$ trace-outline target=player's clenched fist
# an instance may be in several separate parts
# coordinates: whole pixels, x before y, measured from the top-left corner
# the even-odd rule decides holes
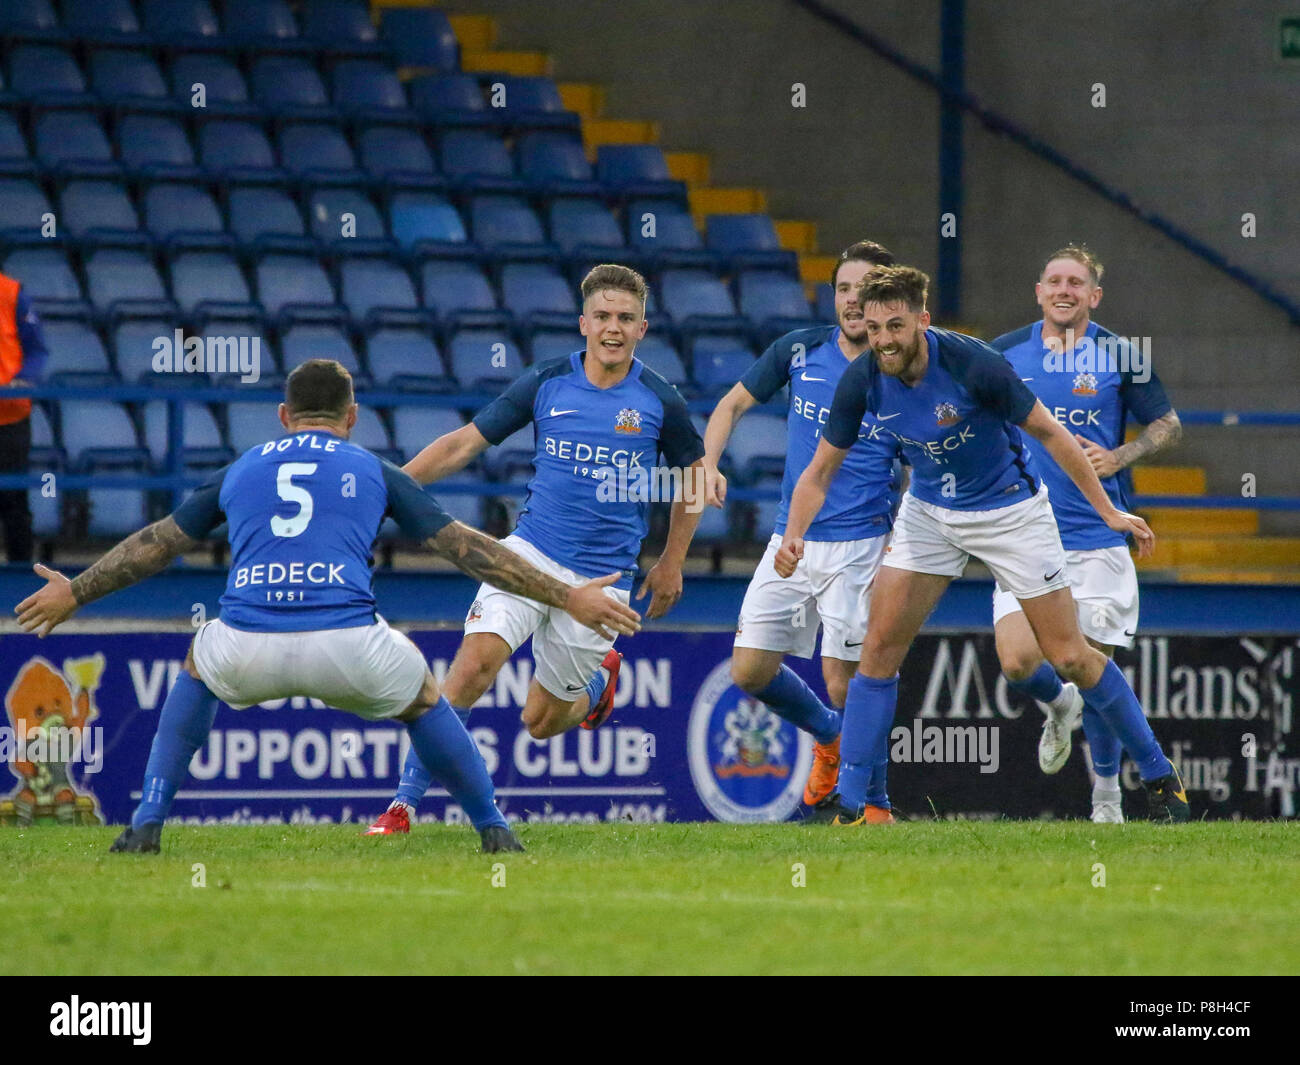
[[[705,503],[720,509],[724,506],[727,488],[727,478],[714,466],[705,466]]]
[[[804,556],[804,541],[801,537],[784,541],[774,559],[774,568],[782,578],[788,578],[793,575],[798,563]]]
[[[640,615],[629,607],[605,594],[604,589],[620,579],[621,574],[613,573],[601,578],[594,579],[570,589],[565,606],[566,611],[578,621],[607,639],[613,640],[615,634],[632,635],[640,630]]]
[[[1142,517],[1115,509],[1110,515],[1104,518],[1106,524],[1110,529],[1125,535],[1132,535],[1137,543],[1139,559],[1148,557],[1153,553],[1155,540],[1154,533]]]

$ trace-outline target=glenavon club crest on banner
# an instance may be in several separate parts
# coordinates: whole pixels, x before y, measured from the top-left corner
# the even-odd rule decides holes
[[[763,703],[746,695],[731,683],[729,658],[713,669],[698,690],[689,721],[687,743],[691,776],[699,797],[709,811],[720,820],[735,822],[781,821],[787,819],[800,804],[804,782],[812,763],[812,746],[809,737],[771,712]]]

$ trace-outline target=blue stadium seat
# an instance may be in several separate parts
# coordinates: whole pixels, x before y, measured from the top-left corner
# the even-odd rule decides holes
[[[602,186],[595,181],[592,167],[587,158],[580,138],[568,133],[549,131],[535,131],[522,134],[516,142],[515,148],[519,173],[532,189],[547,196],[568,195],[600,196],[603,192]]]
[[[332,117],[335,112],[329,101],[325,86],[316,68],[311,61],[303,57],[272,55],[257,57],[251,69],[250,80],[254,99],[265,112],[280,115],[302,115]]]
[[[503,245],[529,245],[545,249],[545,239],[540,221],[535,213],[524,200],[515,197],[494,195],[474,196],[470,206],[471,229],[476,242],[486,249],[500,250]]]
[[[736,477],[742,482],[750,482],[763,475],[779,477],[783,474],[787,447],[787,420],[783,415],[752,410],[737,422],[727,445],[726,453]]]
[[[458,41],[445,12],[428,8],[390,8],[383,8],[380,29],[382,39],[393,52],[397,66],[434,68],[445,71],[457,71],[460,65]]]
[[[518,348],[507,334],[496,330],[466,329],[458,332],[452,337],[447,349],[449,364],[453,375],[462,387],[468,389],[485,388],[494,390],[503,388],[522,373],[525,367]]]
[[[492,289],[480,268],[472,263],[458,261],[428,260],[421,267],[421,280],[424,305],[436,311],[440,317],[445,318],[457,311],[494,312],[499,309]]]
[[[405,92],[394,70],[377,61],[367,60],[342,60],[332,69],[331,78],[333,103],[345,114],[374,112],[390,122],[404,117],[414,120],[414,113],[409,111]]]
[[[350,436],[352,442],[366,449],[386,457],[390,457],[393,447],[390,435],[378,411],[371,407],[361,406],[358,410],[357,421]]]
[[[311,233],[317,239],[327,243],[338,243],[344,250],[351,241],[381,241],[387,238],[383,220],[370,198],[358,190],[347,188],[314,190],[307,205],[307,212]],[[343,237],[345,215],[352,215],[347,228],[352,237]]]
[[[183,407],[183,435],[181,443],[182,466],[192,470],[216,468],[234,458],[224,442],[212,411],[203,403],[185,403]],[[162,469],[166,467],[168,455],[168,404],[162,400],[143,404],[142,417],[145,443],[155,468]]]
[[[309,178],[316,182],[344,183],[356,185],[364,183],[366,177],[357,169],[354,154],[341,130],[331,125],[312,123],[298,123],[284,126],[279,132],[278,139],[282,164],[291,175]]]
[[[401,451],[407,461],[429,444],[442,436],[464,427],[465,421],[456,410],[426,407],[398,407],[393,411],[394,441],[397,449]]]
[[[29,175],[34,173],[34,168],[26,139],[15,115],[0,110],[0,173],[11,175]]]
[[[86,375],[115,378],[106,350],[97,332],[86,321],[53,319],[43,321],[43,331],[47,346],[53,357],[46,366],[50,384],[75,384]]]
[[[276,415],[276,403],[232,402],[226,406],[227,438],[231,447],[237,455],[241,455],[248,450],[284,434]]]
[[[584,253],[608,256],[611,249],[623,249],[624,244],[618,223],[611,211],[601,201],[573,198],[564,198],[552,202],[548,210],[549,231],[553,242],[567,255],[578,256]]]
[[[33,401],[30,417],[31,437],[30,466],[35,470],[61,470],[66,463],[66,455],[58,442],[53,430],[53,424],[42,401]]]
[[[501,277],[502,306],[521,322],[539,312],[552,312],[568,319],[571,326],[577,328],[573,319],[579,312],[573,289],[552,265],[540,263],[514,263],[503,266]]]
[[[339,361],[355,378],[366,379],[357,353],[347,332],[342,326],[323,323],[305,322],[296,324],[285,330],[280,339],[281,354],[285,371],[289,372],[302,363],[315,358],[333,359]]]
[[[363,322],[369,314],[378,309],[418,310],[418,300],[409,275],[397,264],[382,258],[363,257],[344,260],[339,266],[341,299],[357,324]]]
[[[157,384],[158,378],[152,363],[158,351],[154,344],[161,337],[170,338],[173,344],[178,321],[171,319],[142,317],[127,319],[117,324],[111,331],[111,344],[118,376],[127,384],[140,383]]]
[[[662,275],[660,285],[662,310],[678,323],[690,317],[707,316],[724,317],[736,317],[736,309],[730,293],[721,280],[714,276],[701,270],[668,270]]]
[[[364,0],[306,0],[302,13],[302,35],[327,48],[330,52],[340,55],[375,55],[382,54],[376,29],[371,20],[368,8]]]
[[[390,207],[391,230],[394,238],[401,247],[408,249],[414,248],[422,242],[429,242],[435,245],[464,244],[468,241],[461,215],[446,201],[438,195],[415,193],[398,193],[393,196]]]
[[[226,36],[241,43],[257,42],[265,48],[297,41],[299,36],[298,27],[288,4],[283,0],[224,0],[223,27]]]
[[[499,444],[485,451],[482,456],[484,469],[488,476],[498,481],[521,480],[531,475],[536,448],[534,426],[530,423],[514,433]]]
[[[567,356],[575,351],[585,349],[585,340],[575,327],[571,331],[548,329],[534,331],[529,338],[530,362],[534,365]]]
[[[800,282],[783,273],[766,271],[743,271],[736,280],[740,311],[765,333],[775,337],[796,328],[808,327],[816,323]]]
[[[207,0],[139,0],[145,29],[161,41],[171,43],[183,41],[192,47],[198,38],[215,38],[219,33],[219,26],[215,15]]]
[[[89,512],[88,533],[92,539],[119,540],[139,530],[149,523],[146,493],[138,489],[93,488],[86,492]]]
[[[158,104],[168,101],[168,90],[158,65],[150,55],[144,52],[118,49],[92,51],[90,58],[91,87],[101,98],[112,104]]]
[[[137,238],[140,227],[139,217],[121,185],[101,181],[74,181],[65,186],[60,202],[59,222],[68,235],[75,239],[94,237],[100,240],[111,240],[116,237],[126,235]]]
[[[228,205],[231,231],[241,244],[250,244],[264,237],[302,237],[305,232],[302,216],[296,203],[281,189],[261,187],[239,187],[230,189]]]
[[[118,140],[121,159],[128,170],[145,176],[196,180],[201,176],[196,167],[192,148],[180,122],[172,118],[154,115],[133,114],[124,116],[118,125]]]
[[[90,472],[96,469],[142,467],[147,464],[148,454],[141,446],[135,427],[124,406],[117,403],[93,400],[64,400],[59,404],[62,440],[69,452],[71,468]]]
[[[692,377],[701,392],[709,396],[720,395],[729,390],[755,362],[755,354],[734,337],[703,334],[694,339],[691,349]]]
[[[722,268],[724,261],[722,256],[706,249],[690,215],[678,204],[660,200],[638,200],[628,204],[625,211],[628,241],[645,259],[652,270],[679,268],[701,268],[716,272]]]
[[[84,76],[71,51],[56,46],[31,44],[14,46],[9,56],[8,67],[11,89],[22,97],[47,103],[51,102],[92,104],[95,99],[88,93]]]
[[[662,149],[656,145],[633,144],[629,145],[601,145],[598,151],[596,170],[599,181],[627,198],[644,197],[666,197],[685,203],[685,186],[671,179]]]
[[[272,148],[261,128],[249,122],[217,120],[201,124],[198,133],[199,158],[201,166],[211,174],[235,181],[269,182],[286,179],[286,175],[278,168]]]
[[[6,32],[21,31],[54,31],[58,25],[58,19],[50,0],[7,0],[0,10],[0,31]]]
[[[495,190],[523,186],[514,175],[513,162],[503,140],[493,132],[482,130],[453,129],[444,133],[440,145],[440,169],[454,185],[468,190],[482,189]]]
[[[176,57],[171,68],[171,81],[173,98],[186,107],[192,107],[196,85],[203,85],[203,110],[195,109],[199,114],[209,115],[219,113],[251,114],[250,99],[247,85],[241,72],[227,57],[215,54],[183,54]]]
[[[93,113],[80,111],[50,111],[38,116],[34,123],[34,138],[37,158],[43,166],[58,169],[63,175],[114,176],[121,170],[114,159],[110,144],[98,119]]]
[[[62,23],[65,29],[74,36],[81,39],[108,40],[134,40],[140,37],[141,27],[130,0],[62,0]]]
[[[415,78],[407,85],[411,107],[424,118],[440,128],[484,128],[498,125],[498,116],[490,110],[476,79],[469,74],[454,73]]]
[[[435,187],[442,184],[433,157],[426,142],[418,131],[400,127],[380,125],[363,129],[357,141],[363,168],[371,175],[395,186]]]
[[[161,242],[176,238],[198,234],[209,235],[222,233],[224,229],[222,216],[210,193],[198,185],[175,183],[152,185],[145,194],[144,202],[145,227],[157,241]]]
[[[204,303],[248,305],[252,302],[247,282],[232,254],[216,251],[195,251],[179,254],[171,263],[171,285],[174,299],[184,313],[189,314],[201,309]]]
[[[707,233],[706,244],[708,248],[724,256],[733,271],[751,267],[785,270],[793,276],[797,276],[797,258],[794,253],[782,249],[771,218],[764,214],[719,214],[708,216],[706,223]]]
[[[815,302],[815,315],[819,322],[830,323],[838,321],[835,303],[835,293],[829,283],[817,284]]]
[[[449,379],[438,348],[427,332],[418,329],[384,327],[371,332],[366,341],[367,361],[372,379],[378,386],[407,391],[450,391],[455,384]]]
[[[554,81],[546,76],[497,75],[490,84],[490,95],[495,94],[498,85],[504,100],[503,115],[504,122],[517,133],[532,130],[563,129],[577,131],[579,127],[578,115],[566,110]]]
[[[268,316],[280,316],[286,308],[294,305],[333,308],[337,306],[334,290],[328,276],[314,257],[276,253],[264,256],[256,265],[256,285],[259,298]]]
[[[7,256],[1,269],[7,275],[18,280],[34,302],[41,315],[62,314],[83,315],[89,311],[89,305],[84,299],[80,284],[68,263],[67,257],[63,249],[31,247],[15,250]],[[4,182],[0,182],[0,206],[5,202]]]
[[[31,241],[41,241],[42,216],[52,211],[51,205],[40,187],[33,182],[14,178],[0,178],[0,237],[8,241],[19,239]]]
[[[634,350],[635,357],[662,376],[670,383],[680,388],[689,384],[689,379],[685,368],[675,348],[665,340],[649,335],[639,342]]]

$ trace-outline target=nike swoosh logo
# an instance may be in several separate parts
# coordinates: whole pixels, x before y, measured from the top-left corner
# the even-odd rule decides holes
[[[887,415],[876,415],[878,421],[888,420],[895,417],[900,416],[902,412],[897,412]]]
[[[846,641],[845,646],[848,647],[857,647],[862,645],[863,641],[851,642]]]
[[[801,373],[800,380],[808,382],[814,381],[819,382],[826,382],[827,379],[815,377],[810,377],[805,373]]]
[[[1061,571],[1060,567],[1058,570],[1049,575],[1045,575],[1044,580],[1048,581],[1053,580]]]
[[[575,692],[584,690],[584,686],[580,685],[575,686],[573,685],[566,685],[566,690],[568,691]]]
[[[1180,801],[1185,803],[1187,802],[1186,795],[1184,790],[1180,789],[1172,794]]]
[[[1127,636],[1132,637],[1136,634],[1135,630],[1129,631],[1131,630],[1124,630],[1124,634]]]
[[[563,410],[558,410],[552,407],[550,413],[550,417],[559,416],[573,413],[577,413],[579,409]]]

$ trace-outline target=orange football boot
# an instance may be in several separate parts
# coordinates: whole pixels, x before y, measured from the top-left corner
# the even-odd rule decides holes
[[[840,760],[840,739],[838,735],[830,744],[814,743],[813,749],[814,755],[813,762],[803,794],[803,802],[809,806],[815,806],[833,792],[837,783]]]

